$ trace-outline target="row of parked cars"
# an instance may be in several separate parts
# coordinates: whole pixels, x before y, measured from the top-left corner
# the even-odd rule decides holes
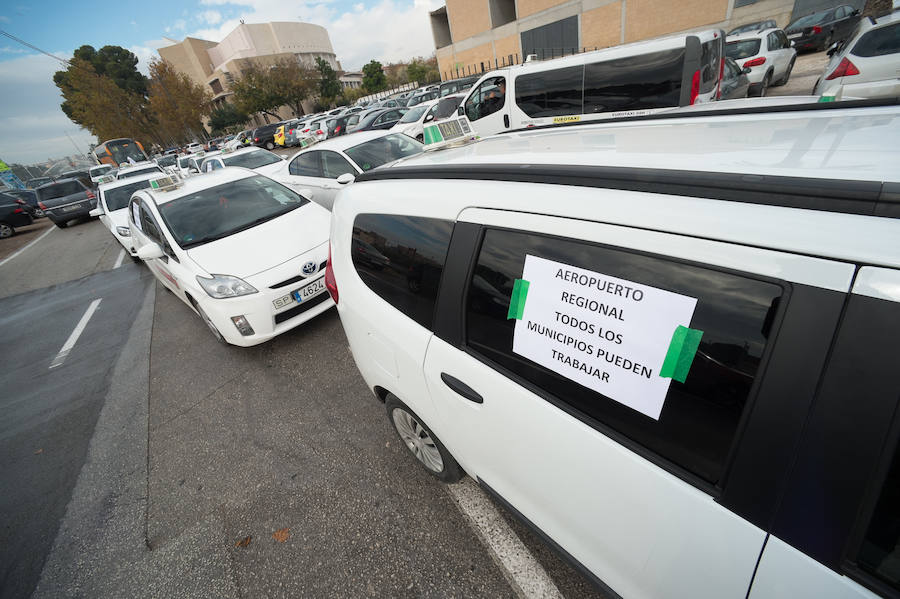
[[[467,474],[553,544],[600,588],[624,597],[870,597],[900,593],[900,427],[898,382],[893,375],[900,332],[900,210],[897,205],[900,105],[844,106],[839,102],[742,112],[712,107],[694,120],[689,109],[485,137],[454,149],[427,151],[411,137],[388,132],[366,132],[315,143],[263,172],[223,164],[227,157],[266,151],[255,148],[205,155],[198,172],[184,179],[154,176],[119,204],[137,253],[161,283],[195,311],[216,338],[248,346],[289,330],[336,304],[356,365],[402,441],[427,472],[450,484]],[[339,191],[328,209],[303,187],[306,177],[335,178]],[[383,162],[392,144],[410,150],[397,161]],[[123,183],[100,183],[104,200]],[[283,167],[299,179],[279,182]]]

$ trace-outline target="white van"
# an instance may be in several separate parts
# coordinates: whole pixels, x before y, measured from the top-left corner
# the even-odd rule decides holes
[[[719,29],[634,43],[547,61],[533,61],[488,72],[472,87],[459,109],[459,115],[467,118],[473,131],[482,137],[521,128],[651,114],[666,109],[717,100],[724,66],[724,32]]]
[[[341,191],[333,209],[330,258],[325,275],[358,368],[402,440],[430,474],[450,483],[466,473],[611,595],[632,598],[897,597],[900,589],[900,287],[900,106],[841,108],[833,103],[749,113],[598,124],[510,133],[454,149],[423,153],[395,167],[367,172]]]

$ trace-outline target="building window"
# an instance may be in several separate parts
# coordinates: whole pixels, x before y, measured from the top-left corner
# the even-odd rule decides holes
[[[214,94],[219,94],[223,92],[223,87],[219,79],[215,79],[208,84],[210,85]]]
[[[491,17],[492,27],[495,28],[516,20],[517,16],[516,13],[515,0],[489,0],[490,13]]]

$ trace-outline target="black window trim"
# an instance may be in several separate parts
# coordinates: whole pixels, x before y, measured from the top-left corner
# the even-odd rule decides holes
[[[435,335],[468,355],[643,458],[710,496],[719,503],[731,474],[731,467],[752,413],[758,402],[759,389],[765,379],[771,355],[778,342],[778,337],[791,297],[793,283],[757,274],[636,249],[571,238],[575,241],[617,251],[627,251],[635,254],[715,271],[777,285],[782,289],[781,302],[773,319],[771,330],[772,338],[767,342],[743,411],[727,454],[718,484],[712,484],[613,428],[583,413],[521,376],[471,348],[467,344],[466,303],[473,274],[487,229],[552,238],[561,236],[506,227],[474,225],[478,230],[477,243],[468,245],[472,253],[463,257],[454,249],[457,227],[453,230],[439,289],[435,313],[456,302],[460,307],[456,318],[446,315],[441,320],[433,319],[433,330]],[[462,264],[449,265],[451,258],[467,264],[464,281],[458,280]],[[450,284],[443,279],[449,274],[455,275],[455,280]],[[464,236],[471,237],[471,231],[463,231]],[[453,296],[444,298],[445,290],[447,294]]]
[[[389,169],[371,170],[360,175],[355,181],[410,179],[452,179],[540,183],[645,192],[832,212],[900,218],[900,183],[770,175],[761,175],[632,167],[615,167],[576,165],[510,164],[470,164],[399,166]]]

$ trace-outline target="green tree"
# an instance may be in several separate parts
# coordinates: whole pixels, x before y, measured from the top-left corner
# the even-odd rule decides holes
[[[204,87],[192,81],[186,74],[178,72],[171,63],[163,60],[153,60],[149,66],[150,77],[149,84],[149,107],[157,126],[158,134],[168,141],[170,145],[201,138],[205,136],[202,118],[210,113],[212,96],[211,92]]]
[[[387,85],[387,78],[385,74],[381,63],[373,59],[362,68],[363,76],[362,86],[370,93],[375,93],[386,89]]]
[[[427,59],[421,58],[414,58],[407,67],[408,80],[417,82],[421,85],[428,83],[432,83],[440,81],[440,74],[437,68],[436,60],[433,56]]]
[[[332,104],[336,98],[341,95],[342,87],[335,71],[328,62],[319,57],[316,57],[316,69],[319,74],[318,91],[320,99],[323,104]]]
[[[242,125],[248,121],[249,117],[246,113],[241,111],[237,106],[231,103],[226,103],[222,107],[213,109],[210,114],[209,125],[214,135],[218,135],[223,133],[230,128]]]
[[[310,95],[315,86],[316,74],[293,59],[284,59],[267,66],[257,62],[250,62],[242,71],[241,77],[232,84],[234,102],[238,109],[248,114],[260,112],[280,119],[275,110],[284,105],[289,106],[297,116],[303,114],[302,102]]]

